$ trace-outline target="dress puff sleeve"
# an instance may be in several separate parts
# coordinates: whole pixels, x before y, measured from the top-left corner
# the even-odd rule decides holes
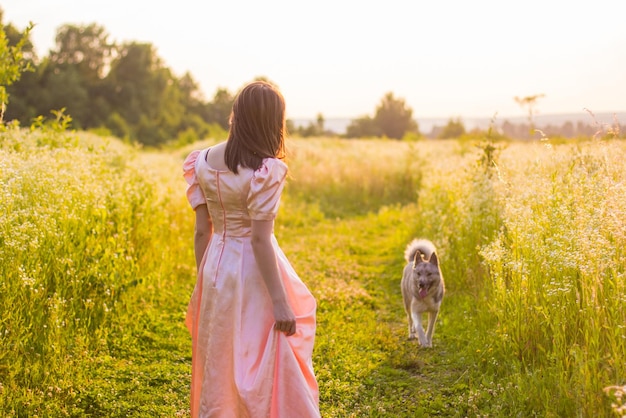
[[[273,158],[265,158],[260,168],[254,172],[251,180],[247,203],[249,215],[252,220],[271,220],[275,219],[279,207],[280,199],[285,183],[287,171],[287,165],[280,160]]]
[[[197,160],[202,151],[198,150],[195,150],[190,153],[184,161],[183,166],[184,177],[188,185],[186,193],[189,202],[194,210],[199,206],[207,203],[203,192],[198,182],[195,168]]]

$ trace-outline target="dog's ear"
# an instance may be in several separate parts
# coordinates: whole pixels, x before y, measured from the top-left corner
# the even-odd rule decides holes
[[[413,265],[414,268],[419,264],[423,262],[424,262],[423,255],[419,250],[417,251],[416,251],[414,256]]]
[[[439,267],[438,258],[435,252],[433,252],[430,257],[429,260],[430,263],[438,267],[438,265]]]

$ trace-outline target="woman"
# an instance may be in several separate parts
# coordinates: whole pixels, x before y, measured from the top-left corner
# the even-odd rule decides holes
[[[207,149],[192,152],[185,160],[183,168],[188,185],[187,196],[196,216],[194,240],[198,277],[188,309],[186,323],[192,337],[191,417],[302,417],[319,417],[318,388],[312,365],[312,354],[316,323],[315,317],[316,301],[289,263],[272,233],[288,166],[283,162],[285,133],[285,102],[280,92],[268,82],[256,81],[244,87],[233,103],[228,140]]]

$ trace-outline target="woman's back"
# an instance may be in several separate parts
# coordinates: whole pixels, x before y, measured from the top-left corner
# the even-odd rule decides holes
[[[245,168],[240,168],[237,174],[230,171],[224,166],[220,169],[214,168],[210,158],[214,150],[210,148],[202,151],[195,151],[197,155],[194,165],[194,169],[198,184],[203,193],[213,223],[214,231],[217,235],[232,236],[250,236],[252,219],[271,220],[278,207],[284,179],[287,171],[287,166],[278,159],[265,159],[261,167],[255,171]]]

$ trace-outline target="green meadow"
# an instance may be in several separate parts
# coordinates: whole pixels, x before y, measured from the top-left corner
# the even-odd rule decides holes
[[[314,355],[322,417],[609,417],[626,415],[626,204],[626,142],[613,139],[561,142],[494,142],[487,139],[430,141],[315,139],[289,139],[289,176],[275,230],[281,246],[318,301],[318,325]],[[189,151],[213,144],[210,140],[178,148],[147,150],[93,134],[68,132],[44,126],[32,131],[8,127],[0,136],[0,415],[4,417],[187,417],[192,345],[183,320],[196,277],[192,240],[194,217],[186,199],[181,163]],[[425,350],[409,339],[400,291],[404,247],[415,237],[426,237],[436,244],[447,289],[431,347]]]

